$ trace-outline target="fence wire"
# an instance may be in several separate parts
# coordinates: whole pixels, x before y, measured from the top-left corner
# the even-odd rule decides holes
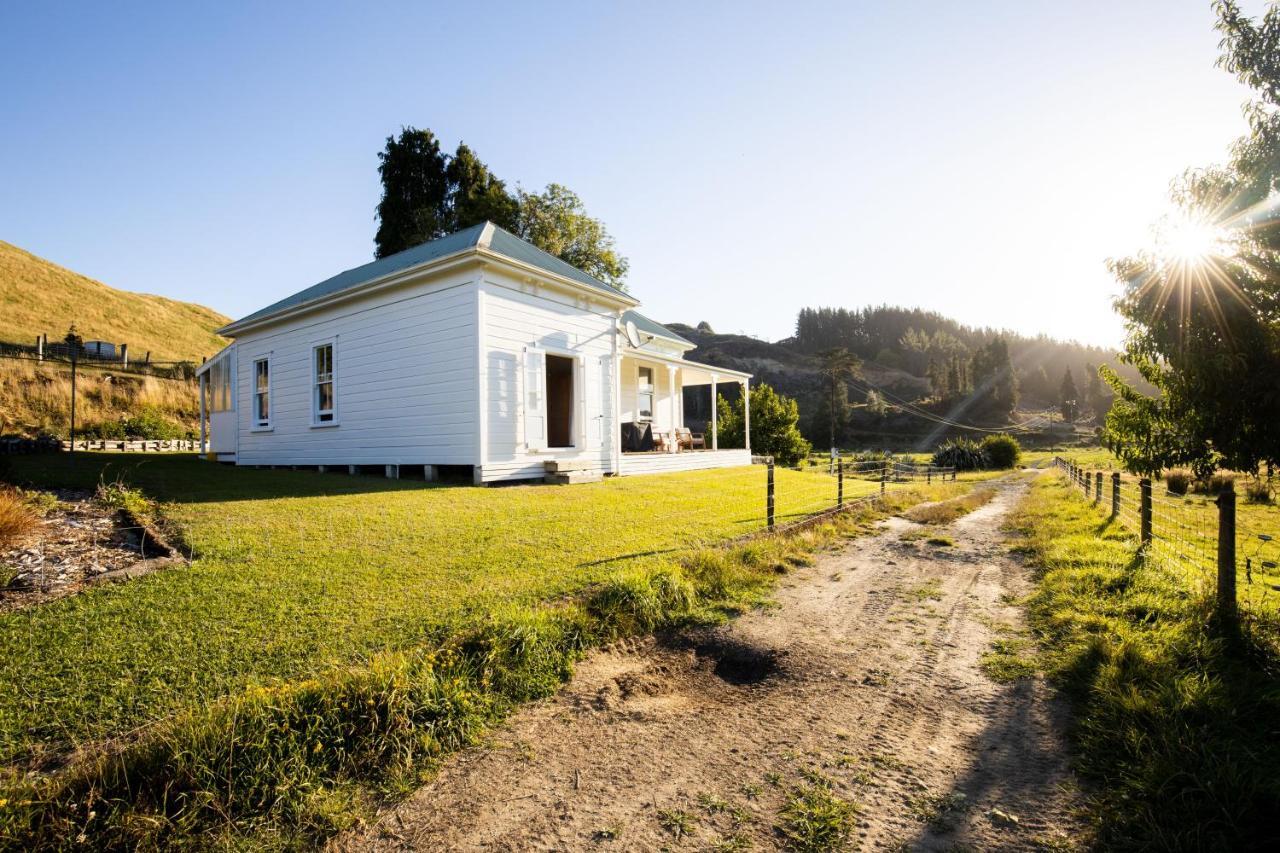
[[[1220,512],[1214,498],[1205,494],[1175,494],[1161,481],[1150,482],[1150,541],[1142,552],[1144,558],[1165,567],[1198,595],[1212,595],[1217,585]],[[1258,622],[1266,622],[1272,630],[1280,630],[1280,512],[1268,502],[1237,501],[1235,507],[1235,559],[1237,604],[1242,614]],[[1096,501],[1097,470],[1086,470],[1059,456],[1054,463],[1074,485],[1077,493],[1110,513],[1115,523],[1141,543],[1143,528],[1141,478],[1120,472],[1117,492],[1113,493],[1113,470],[1103,472],[1102,500]]]

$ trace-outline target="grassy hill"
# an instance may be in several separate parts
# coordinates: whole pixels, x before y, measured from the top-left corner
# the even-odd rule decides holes
[[[0,340],[29,344],[41,333],[60,338],[73,322],[84,339],[128,343],[133,358],[141,358],[149,350],[156,361],[198,360],[220,350],[228,341],[213,332],[230,319],[206,307],[156,296],[119,290],[64,268],[4,241],[0,241]]]
[[[213,332],[229,319],[205,307],[155,296],[121,291],[52,263],[0,240],[0,341],[31,344],[40,333],[59,339],[74,322],[83,338],[129,344],[131,361],[141,360],[149,350],[153,361],[198,361],[220,350],[228,341]],[[194,381],[126,374],[110,365],[87,365],[80,372],[77,398],[78,432],[117,438],[121,430],[144,437],[166,437],[198,429],[198,389]],[[0,434],[34,435],[47,432],[65,436],[68,431],[71,394],[70,370],[67,364],[0,358]],[[160,434],[137,432],[139,415]]]

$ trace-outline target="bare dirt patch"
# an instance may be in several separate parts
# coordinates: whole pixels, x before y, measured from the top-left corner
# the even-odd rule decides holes
[[[1009,603],[1027,589],[1025,570],[1009,558],[998,525],[1024,484],[1011,479],[998,484],[992,501],[942,529],[953,544],[941,549],[901,538],[915,524],[900,518],[788,577],[777,592],[777,606],[756,611],[718,629],[618,645],[587,657],[559,696],[519,711],[482,746],[450,758],[433,781],[376,823],[333,843],[337,850],[547,850],[778,849],[789,844],[782,831],[799,804],[830,794],[857,807],[850,845],[861,849],[982,850],[1071,849],[1085,837],[1063,743],[1065,707],[1034,677],[1001,684],[983,675],[981,661],[994,640],[1021,629],[1020,611]]]
[[[45,508],[37,526],[13,546],[0,552],[0,612],[16,610],[73,594],[93,585],[140,576],[165,565],[173,555],[172,547],[162,541],[154,530],[120,510],[100,504],[91,493],[69,490],[53,490],[43,493]]]

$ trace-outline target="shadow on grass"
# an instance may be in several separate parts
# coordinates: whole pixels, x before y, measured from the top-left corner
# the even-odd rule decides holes
[[[420,480],[395,480],[384,476],[323,473],[313,470],[275,470],[230,466],[201,460],[196,454],[162,454],[82,452],[9,457],[5,477],[18,486],[94,490],[99,483],[122,480],[161,501],[176,503],[196,503],[344,495],[437,488],[460,485],[455,483],[430,483]]]

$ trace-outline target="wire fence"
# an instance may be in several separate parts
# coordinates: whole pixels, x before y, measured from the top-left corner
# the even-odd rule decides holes
[[[1178,494],[1163,484],[1115,470],[1088,470],[1063,457],[1055,457],[1053,464],[1067,476],[1082,497],[1109,511],[1113,520],[1137,539],[1141,557],[1167,568],[1195,594],[1214,599],[1217,616],[1233,627],[1242,613],[1248,621],[1267,624],[1269,633],[1280,631],[1280,510],[1266,502],[1238,503],[1232,478],[1222,478],[1214,494]]]
[[[956,480],[956,469],[896,462],[843,462],[833,468],[787,468],[776,465],[766,456],[764,463],[719,471],[712,488],[691,493],[667,490],[672,506],[664,507],[662,498],[651,508],[654,518],[669,518],[671,529],[677,530],[677,544],[682,547],[712,544],[759,533],[787,531],[847,509],[881,500],[890,494],[916,485]],[[708,505],[700,511],[690,504],[705,495]]]
[[[133,376],[194,383],[199,364],[193,361],[140,361],[128,362],[115,358],[98,357],[81,352],[73,359],[69,351],[36,353],[32,348],[0,341],[0,358],[12,362],[24,362],[36,365],[55,366],[69,368],[74,364],[78,370],[104,371],[114,375]]]

